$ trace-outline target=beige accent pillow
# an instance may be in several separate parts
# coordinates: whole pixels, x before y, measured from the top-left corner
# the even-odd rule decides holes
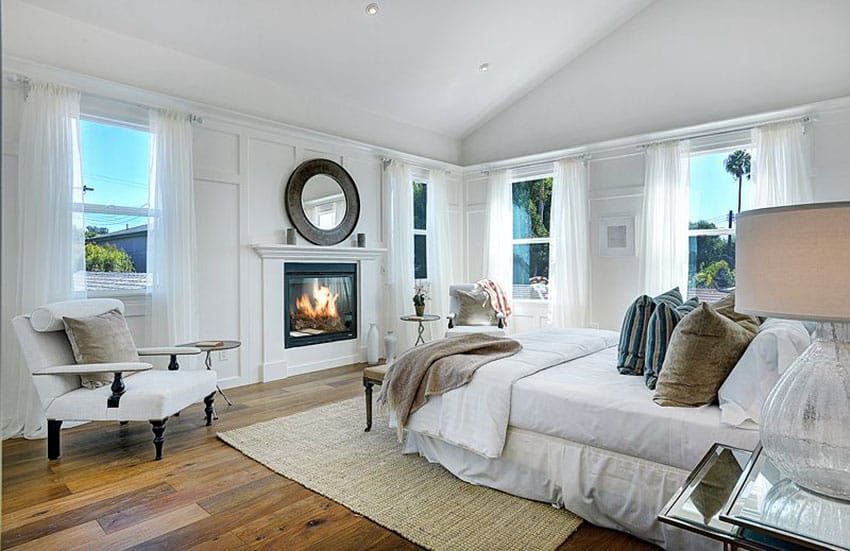
[[[481,289],[474,289],[469,291],[457,289],[454,291],[458,304],[458,311],[454,323],[460,326],[490,326],[497,325],[496,313],[490,303],[489,295]]]
[[[746,325],[747,328],[757,333],[760,325],[764,320],[746,314],[742,314],[735,311],[735,293],[730,293],[717,302],[711,303],[716,312],[737,323]]]
[[[757,323],[750,317],[736,322],[721,314],[710,303],[701,303],[694,311],[684,317],[675,328],[667,350],[653,400],[661,406],[696,407],[712,403],[717,399],[717,391],[757,333]]]
[[[115,309],[99,315],[79,318],[63,317],[63,323],[77,363],[81,364],[125,362],[138,362],[139,358],[135,344],[124,317],[119,310]],[[92,389],[110,384],[114,377],[111,373],[81,375],[82,385],[87,388]]]

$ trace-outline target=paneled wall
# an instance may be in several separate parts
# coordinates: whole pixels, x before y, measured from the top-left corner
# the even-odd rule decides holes
[[[205,112],[201,106],[188,104],[185,108],[203,117],[203,123],[194,126],[194,174],[198,237],[200,328],[202,338],[232,338],[244,341],[240,349],[215,354],[212,360],[224,387],[260,381],[262,313],[261,260],[249,246],[253,244],[282,243],[283,230],[291,226],[283,205],[284,188],[291,171],[302,161],[313,158],[327,158],[341,163],[357,182],[361,200],[361,217],[354,232],[366,232],[369,247],[384,247],[386,231],[381,157],[390,153],[368,145],[235,114],[223,115],[215,109]],[[3,113],[2,213],[3,235],[2,249],[3,337],[15,339],[8,330],[8,322],[15,313],[14,301],[6,300],[14,293],[17,226],[15,197],[17,182],[17,143],[23,96],[20,86],[4,82]],[[451,235],[458,236],[450,253],[455,261],[457,279],[463,279],[464,245],[462,170],[449,165]],[[127,305],[128,321],[138,345],[150,345],[146,333],[145,296],[121,296]],[[379,312],[381,334],[396,323]],[[408,161],[425,165],[428,161],[410,155]],[[353,238],[337,246],[352,247]],[[310,245],[299,236],[299,245]]]
[[[591,324],[600,328],[619,330],[623,313],[628,305],[640,292],[638,280],[639,257],[600,257],[598,249],[598,229],[600,219],[613,216],[635,216],[636,228],[640,228],[644,174],[644,156],[642,151],[632,145],[613,149],[594,151],[588,164],[590,216],[591,298]],[[811,174],[816,201],[850,200],[850,125],[850,100],[815,104],[807,131],[811,140],[812,156]],[[480,168],[469,168],[465,174],[467,241],[467,272],[473,281],[482,275],[483,256],[485,235],[487,178]],[[531,301],[515,301],[512,331],[520,331],[546,325],[546,305]],[[510,254],[509,248],[505,246],[505,253]],[[730,140],[725,134],[723,140]]]

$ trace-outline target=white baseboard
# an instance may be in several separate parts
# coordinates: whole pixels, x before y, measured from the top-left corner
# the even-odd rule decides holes
[[[286,362],[284,359],[276,362],[265,363],[261,365],[261,382],[265,383],[286,378],[288,374]]]

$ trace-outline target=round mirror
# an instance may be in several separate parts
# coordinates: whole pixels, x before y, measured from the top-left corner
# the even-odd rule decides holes
[[[285,207],[290,220],[300,234],[310,242],[320,245],[332,245],[342,242],[352,233],[358,222],[360,209],[359,195],[354,181],[345,169],[337,163],[323,159],[311,159],[298,166],[290,177],[285,192]]]
[[[313,226],[323,230],[332,230],[342,223],[347,209],[345,197],[342,187],[332,178],[322,173],[309,178],[305,183],[301,196],[301,204],[307,218]]]

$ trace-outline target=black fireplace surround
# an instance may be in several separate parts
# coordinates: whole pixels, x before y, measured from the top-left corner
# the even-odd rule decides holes
[[[357,265],[353,263],[288,263],[284,263],[284,303],[285,315],[284,340],[285,348],[291,348],[357,338]]]

